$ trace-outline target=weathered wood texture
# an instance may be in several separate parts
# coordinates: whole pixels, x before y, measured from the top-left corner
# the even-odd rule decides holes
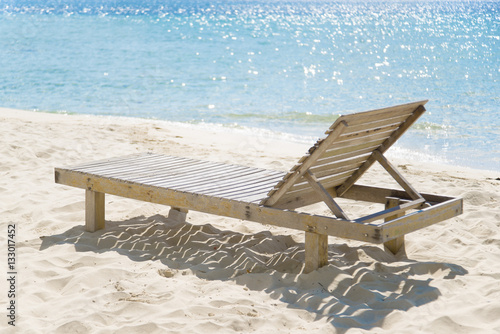
[[[327,137],[318,141],[290,172],[286,173],[256,168],[147,153],[97,161],[76,166],[55,169],[55,182],[81,188],[86,190],[86,229],[91,232],[105,227],[104,196],[109,194],[171,206],[170,218],[184,220],[188,209],[197,211],[305,231],[306,273],[328,264],[328,235],[380,244],[382,242],[389,251],[396,252],[404,246],[404,235],[419,229],[461,214],[463,209],[462,199],[430,194],[419,193],[382,155],[420,116],[425,110],[423,106],[426,101],[399,106],[339,117],[326,133]],[[361,175],[377,160],[404,190],[399,190],[365,186],[355,184]],[[355,219],[350,219],[333,198],[337,197],[385,204],[388,197],[395,197],[387,203],[385,210]],[[292,210],[321,201],[325,202],[336,217],[318,215]]]
[[[398,237],[384,243],[384,249],[392,254],[396,254],[401,251],[403,253],[405,245],[404,242],[404,235]],[[401,205],[401,199],[392,197],[387,197],[386,208],[388,211],[393,208],[397,207]],[[400,211],[391,216],[385,218],[385,222],[404,216],[404,211]]]
[[[430,200],[440,203],[417,211],[387,223],[364,222],[361,218],[354,220],[349,220],[263,206],[258,204],[259,197],[267,191],[260,190],[259,195],[253,197],[247,194],[227,193],[227,196],[217,196],[189,191],[183,182],[178,188],[168,188],[163,185],[159,186],[156,179],[143,182],[131,181],[135,178],[131,172],[123,179],[118,176],[110,177],[87,172],[88,166],[78,166],[71,168],[55,168],[55,178],[57,183],[81,188],[87,190],[87,194],[102,193],[101,199],[93,198],[101,195],[91,196],[88,208],[104,208],[104,193],[150,202],[168,205],[173,207],[203,212],[300,230],[310,232],[375,243],[382,243],[398,236],[455,216],[462,212],[462,200],[436,195],[422,195]],[[385,197],[396,194],[404,198],[408,196],[404,191],[372,187],[356,186],[357,194],[353,197],[371,199],[374,193]],[[126,161],[135,161],[139,159],[148,165],[148,157],[158,162],[158,156],[153,154],[146,154],[107,160],[104,164],[109,167],[113,164],[122,164]],[[101,228],[103,223],[95,223],[95,229]],[[136,172],[143,174],[143,170],[139,167]],[[91,204],[102,200],[102,205]],[[173,175],[177,174],[174,169],[169,172]],[[102,216],[97,210],[95,217]],[[88,209],[92,218],[92,209]],[[267,174],[262,169],[258,171]],[[366,187],[370,191],[363,191]]]
[[[305,265],[304,272],[309,273],[319,268],[328,264],[328,236],[309,232],[305,232]]]
[[[56,168],[55,173],[57,183],[81,188],[97,192],[109,194],[166,205],[173,207],[186,209],[268,224],[321,234],[330,235],[370,242],[381,243],[380,234],[376,225],[366,224],[330,217],[263,206],[256,203],[227,197],[217,197],[210,195],[162,187],[152,184],[136,182],[86,173],[82,167],[72,169]],[[137,158],[133,156],[126,159],[132,159]],[[153,154],[149,155],[154,158]]]
[[[306,197],[308,193],[317,192],[315,184],[310,182],[310,178],[304,174],[308,171],[313,172],[319,183],[325,188],[335,189],[333,197],[340,196],[346,192],[377,159],[383,160],[381,156],[421,115],[426,109],[422,106],[428,101],[420,101],[413,103],[348,115],[340,116],[327,132],[327,137],[318,141],[290,172],[269,192],[268,197],[262,200],[261,204],[268,206],[279,206],[283,203],[299,197]],[[389,172],[393,173],[392,165],[386,164]],[[400,176],[396,171],[393,176]],[[324,197],[320,193],[320,198]]]
[[[330,209],[335,215],[337,217],[349,220],[346,214],[334,200],[331,196],[317,179],[314,174],[309,171],[304,175],[310,184],[314,191],[319,194],[322,199]]]
[[[285,173],[276,171],[190,159],[153,154],[140,154],[110,159],[67,168],[75,172],[128,182],[189,192],[216,197],[245,201],[252,203],[257,203],[265,198],[270,188],[281,180]]]
[[[105,227],[105,194],[102,192],[96,192],[88,189],[86,190],[85,205],[85,224],[86,230],[90,232],[94,232]]]

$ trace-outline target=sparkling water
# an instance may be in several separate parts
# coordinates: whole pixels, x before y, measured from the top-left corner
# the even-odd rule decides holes
[[[402,2],[368,1],[231,1],[142,1],[134,0],[112,1],[0,1],[0,106],[43,111],[154,118],[178,122],[233,128],[243,131],[292,134],[296,140],[311,140],[322,136],[323,132],[339,115],[427,99],[427,111],[413,128],[397,143],[396,154],[485,169],[500,171],[500,110],[499,105],[500,49],[500,2],[496,1],[406,1]]]

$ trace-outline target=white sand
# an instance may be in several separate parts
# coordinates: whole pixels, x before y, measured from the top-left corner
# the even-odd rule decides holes
[[[16,333],[365,333],[500,333],[500,196],[500,173],[455,168],[450,166],[424,165],[414,161],[393,160],[419,191],[464,197],[464,215],[407,235],[407,259],[386,254],[379,246],[330,237],[329,266],[309,274],[300,274],[304,255],[302,232],[193,212],[189,213],[187,223],[167,219],[168,207],[110,196],[106,197],[107,228],[95,233],[84,232],[84,194],[82,190],[54,183],[53,168],[118,155],[147,151],[283,170],[288,170],[308,148],[304,145],[185,127],[166,122],[115,118],[59,115],[0,109],[1,130],[0,199],[2,266],[7,273],[7,224],[16,224],[17,231]],[[0,327],[15,332],[7,324],[7,285],[3,278],[0,293]],[[385,179],[376,170],[370,174],[371,181],[382,185]]]

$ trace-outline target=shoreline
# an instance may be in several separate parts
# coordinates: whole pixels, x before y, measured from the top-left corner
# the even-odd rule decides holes
[[[318,139],[323,137],[324,133],[319,133],[317,137],[296,135],[291,133],[279,132],[259,128],[237,127],[225,126],[224,124],[202,123],[197,124],[158,119],[153,119],[127,116],[101,115],[82,114],[72,113],[64,113],[45,111],[37,111],[0,107],[0,113],[4,114],[10,117],[16,117],[16,114],[23,113],[22,118],[37,115],[51,115],[65,117],[70,117],[88,119],[93,119],[103,124],[111,123],[115,122],[127,124],[142,124],[161,125],[172,130],[181,128],[186,131],[179,132],[187,135],[191,131],[200,131],[215,135],[219,134],[224,134],[224,136],[249,138],[254,137],[261,141],[265,141],[269,140],[273,142],[294,145],[298,148],[302,147],[305,149],[298,155],[305,153]],[[454,164],[437,156],[421,152],[413,152],[411,149],[399,147],[397,143],[387,152],[388,158],[393,159],[397,162],[404,163],[406,158],[408,162],[417,164],[425,168],[425,164],[430,165],[430,169],[438,168],[463,172],[474,172],[483,173],[490,176],[497,175],[500,177],[500,170],[495,170]],[[403,155],[399,158],[397,155]]]
[[[0,118],[3,124],[0,173],[0,216],[5,227],[15,225],[16,269],[16,333],[104,333],[122,331],[133,333],[222,333],[401,333],[430,332],[442,334],[459,331],[491,333],[499,332],[500,289],[499,285],[500,231],[500,173],[392,158],[393,162],[418,191],[464,198],[464,214],[407,235],[406,258],[389,255],[379,246],[329,236],[329,265],[309,274],[301,274],[304,257],[304,235],[297,231],[189,211],[186,223],[168,217],[169,207],[106,195],[106,229],[92,233],[84,232],[84,191],[54,183],[54,167],[149,151],[166,154],[287,171],[308,149],[310,145],[230,133],[182,127],[167,121],[55,114],[0,108]],[[386,185],[387,177],[375,167],[361,183]],[[368,208],[356,203],[346,206],[349,213]],[[8,237],[6,229],[0,236],[0,242],[6,245]],[[5,306],[2,326],[10,327]],[[8,305],[6,290],[0,304]]]

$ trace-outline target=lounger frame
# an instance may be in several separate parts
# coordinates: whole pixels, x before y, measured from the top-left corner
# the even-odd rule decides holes
[[[304,231],[306,255],[304,272],[310,272],[328,263],[328,236],[333,236],[384,245],[387,250],[395,254],[404,250],[404,235],[461,214],[463,210],[462,199],[440,195],[420,193],[387,160],[383,154],[425,110],[423,101],[369,112],[360,116],[371,123],[369,131],[358,124],[356,115],[338,120],[327,132],[327,137],[316,144],[288,174],[242,166],[218,164],[189,159],[170,157],[148,153],[117,158],[70,167],[55,168],[55,183],[86,189],[86,230],[92,232],[105,227],[105,193],[170,206],[174,212],[186,213],[191,210]],[[398,183],[402,189],[393,189],[354,184],[377,161]],[[336,202],[336,198],[384,204],[385,210],[357,218],[350,218]],[[209,175],[219,169],[240,179],[221,187],[211,186]],[[298,209],[322,201],[331,209],[334,216],[319,215],[301,211]],[[403,119],[397,127],[388,121],[378,120],[377,115],[386,115],[388,111],[394,112],[389,119]],[[186,172],[190,182],[175,182],[176,176]],[[380,135],[375,130],[380,125],[380,131],[386,131],[390,136],[377,139]],[[199,171],[201,180],[192,179]],[[252,181],[251,186],[245,186],[245,181]],[[156,169],[155,173],[148,173],[149,168]],[[281,179],[274,187],[268,186]],[[398,113],[399,109],[412,111]],[[351,154],[353,145],[357,154]],[[171,159],[180,159],[172,165]],[[343,142],[350,144],[344,149]],[[369,144],[380,140],[377,145]],[[351,132],[345,132],[351,126]]]

